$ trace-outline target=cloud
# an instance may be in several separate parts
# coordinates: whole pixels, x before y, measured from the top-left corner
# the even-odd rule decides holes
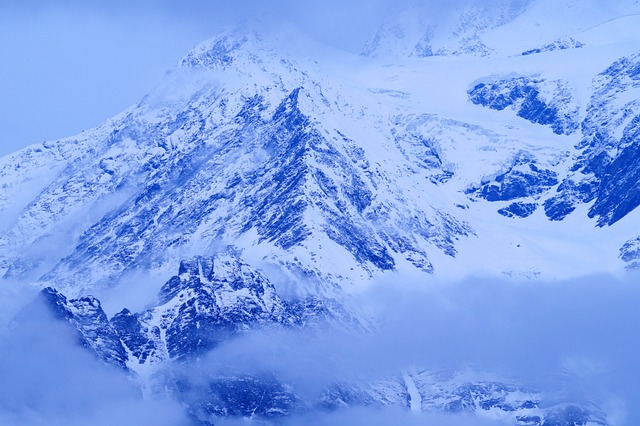
[[[147,0],[85,2],[77,0],[68,0],[54,3],[40,0],[28,0],[24,1],[10,0],[0,7],[4,12],[23,19],[35,16],[49,16],[62,15],[84,17],[90,16],[101,17],[108,22],[131,25],[135,23],[146,26],[151,22],[159,20],[163,22],[167,31],[184,30],[188,27],[195,28],[201,33],[206,31],[212,37],[220,26],[233,25],[247,18],[260,17],[276,22],[288,21],[324,40],[343,46],[349,46],[359,49],[360,43],[369,36],[381,22],[389,8],[398,2],[379,0],[354,0],[347,2],[332,0],[303,2],[292,0],[274,0],[267,2],[256,0],[242,0],[231,2],[217,0],[186,0],[181,2],[171,1],[152,2]]]
[[[417,282],[414,278],[398,276],[396,281],[378,283],[356,303],[376,315],[378,326],[374,332],[362,334],[323,328],[302,332],[293,330],[269,329],[250,333],[219,346],[192,366],[174,366],[169,373],[203,386],[212,378],[248,374],[274,373],[306,401],[316,401],[328,386],[337,382],[365,383],[374,380],[398,377],[401,372],[422,369],[434,371],[474,371],[491,379],[512,381],[578,403],[587,401],[596,403],[619,425],[629,425],[640,413],[634,402],[640,399],[640,368],[635,360],[640,347],[637,274],[620,279],[605,275],[560,282],[533,281],[522,283],[485,278],[473,278],[460,283]],[[48,424],[86,424],[88,419],[94,424],[132,423],[186,424],[189,420],[176,402],[142,398],[139,385],[118,371],[102,365],[76,344],[72,332],[40,310],[31,308],[31,313],[18,321],[0,343],[0,375],[4,380],[0,392],[0,423],[33,425]],[[283,424],[337,425],[382,424],[481,424],[481,417],[456,417],[431,413],[416,415],[397,408],[367,409],[356,407],[332,413],[311,412],[284,420]],[[2,299],[2,312],[13,311],[26,300],[17,293]],[[226,424],[240,424],[229,419]]]
[[[0,49],[3,53],[3,66],[0,70],[0,90],[4,101],[0,109],[0,157],[26,145],[74,135],[92,127],[136,103],[149,92],[170,68],[195,45],[215,35],[223,28],[255,16],[275,27],[291,24],[321,42],[342,49],[357,53],[387,17],[412,0],[353,0],[346,2],[338,0],[310,1],[288,0],[240,0],[232,2],[220,0],[201,0],[169,1],[134,0],[95,1],[63,0],[54,2],[43,0],[7,0],[0,3]],[[438,20],[458,7],[462,2],[420,1],[428,16]]]
[[[23,307],[35,298],[37,294],[37,289],[11,280],[5,279],[1,281],[0,290],[0,339],[4,338],[9,331],[8,327],[10,323]]]
[[[378,284],[360,303],[376,310],[380,323],[376,332],[364,335],[318,330],[308,333],[266,330],[261,333],[253,333],[225,344],[210,353],[191,374],[206,378],[238,373],[257,374],[266,371],[273,372],[309,400],[317,399],[325,388],[335,382],[358,382],[395,377],[403,370],[424,369],[435,371],[454,371],[469,370],[496,380],[514,380],[527,388],[543,391],[552,398],[577,403],[595,402],[615,417],[626,418],[617,424],[624,425],[639,414],[633,403],[640,399],[640,368],[635,360],[640,348],[640,315],[636,308],[640,302],[640,290],[635,284],[638,276],[630,275],[623,280],[603,275],[562,282],[539,282],[517,283],[495,279],[475,278],[456,284],[412,283],[398,277],[398,283]],[[341,418],[342,414],[332,414],[318,424],[357,424]],[[376,412],[344,413],[344,419],[354,416],[377,417]]]
[[[174,401],[158,399],[143,399],[139,388],[132,377],[128,377],[120,371],[102,364],[77,344],[75,335],[65,324],[52,318],[46,308],[37,301],[30,305],[13,325],[9,335],[0,339],[0,375],[2,382],[0,389],[0,424],[9,425],[40,426],[63,425],[132,425],[149,424],[170,426],[191,424],[183,409]]]
[[[3,53],[3,66],[0,70],[0,91],[3,95],[3,104],[0,108],[0,157],[29,144],[75,135],[93,126],[135,104],[157,84],[171,67],[195,45],[213,36],[222,30],[252,16],[259,16],[276,27],[288,20],[320,41],[357,52],[384,16],[384,2],[358,0],[342,3],[336,0],[305,2],[289,0],[260,1],[256,0],[226,1],[187,0],[183,2],[138,0],[126,1],[92,1],[66,0],[53,2],[41,0],[9,0],[0,2],[0,49]]]
[[[511,423],[494,419],[481,419],[476,416],[464,414],[418,413],[410,413],[398,408],[364,408],[360,407],[342,410],[330,413],[323,413],[315,412],[311,414],[291,417],[280,422],[283,426],[294,426],[298,425],[313,426],[387,426],[392,425],[415,426],[435,425],[440,426],[511,426]],[[258,420],[251,421],[245,420],[223,419],[218,423],[222,426],[253,426],[272,424]]]

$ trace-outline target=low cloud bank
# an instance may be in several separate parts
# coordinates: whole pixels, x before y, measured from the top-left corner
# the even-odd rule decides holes
[[[2,382],[0,389],[0,424],[28,426],[141,425],[147,424],[173,426],[192,424],[176,401],[164,400],[145,400],[135,382],[119,370],[103,365],[88,352],[77,344],[77,339],[72,330],[62,322],[55,320],[40,301],[31,303],[18,317],[10,326],[10,330],[0,341],[0,375]]]
[[[316,400],[328,386],[337,382],[361,383],[400,376],[402,372],[423,369],[434,371],[471,371],[485,374],[490,380],[514,382],[543,393],[550,400],[593,403],[604,410],[614,425],[633,425],[640,414],[636,402],[640,400],[640,367],[636,359],[640,350],[640,289],[637,275],[629,275],[622,279],[605,276],[595,276],[563,282],[532,282],[520,283],[479,277],[455,284],[427,284],[400,280],[376,284],[356,302],[367,311],[376,312],[378,326],[375,332],[356,335],[338,330],[318,329],[303,332],[281,329],[252,332],[221,345],[193,365],[173,370],[194,383],[205,383],[210,378],[249,374],[273,373],[308,401]],[[15,325],[0,343],[0,376],[3,380],[0,396],[0,423],[29,425],[60,424],[146,424],[173,425],[190,424],[189,419],[177,402],[145,400],[135,382],[118,371],[105,367],[77,345],[69,329],[41,312]],[[397,408],[378,409],[350,408],[331,413],[313,412],[278,420],[278,424],[339,425],[428,424],[449,425],[501,425],[500,421],[473,416],[430,413],[416,414]],[[220,419],[216,425],[260,424],[259,421]]]
[[[640,401],[640,368],[636,360],[640,347],[640,289],[637,275],[629,275],[622,279],[602,275],[562,282],[539,282],[518,283],[486,278],[474,278],[458,284],[421,285],[405,282],[379,284],[359,302],[377,311],[379,326],[377,332],[366,335],[317,330],[309,334],[282,330],[250,334],[221,346],[204,359],[197,374],[214,377],[240,371],[246,373],[273,372],[310,399],[318,396],[326,386],[337,381],[359,381],[394,377],[404,370],[423,369],[438,371],[475,371],[484,379],[513,381],[533,390],[543,392],[550,402],[567,401],[584,404],[593,403],[602,408],[617,425],[632,424],[639,414],[635,401]],[[327,415],[338,424],[342,416],[357,415],[352,413]]]
[[[385,426],[397,425],[408,426],[509,426],[513,424],[494,419],[483,419],[473,415],[463,414],[419,413],[413,413],[394,407],[381,409],[360,407],[341,410],[330,413],[323,413],[315,412],[307,415],[295,416],[276,422],[283,426]],[[226,426],[268,425],[273,423],[266,421],[254,420],[220,419],[219,426]]]

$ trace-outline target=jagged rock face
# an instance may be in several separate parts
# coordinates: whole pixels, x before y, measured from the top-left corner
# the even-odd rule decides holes
[[[636,55],[619,60],[599,75],[594,93],[587,109],[587,115],[581,126],[583,138],[578,147],[582,151],[570,174],[558,189],[558,194],[545,203],[545,210],[550,219],[561,220],[579,204],[595,201],[589,210],[589,217],[596,218],[598,226],[611,225],[618,221],[638,206],[640,202],[636,184],[640,178],[637,163],[640,134],[640,118],[635,112],[640,104],[632,94],[640,90],[640,56]]]
[[[267,373],[260,375],[251,375],[237,374],[231,377],[217,377],[206,380],[206,384],[202,386],[194,386],[189,382],[178,381],[177,385],[180,390],[180,397],[190,408],[194,417],[205,424],[214,424],[222,417],[273,419],[289,416],[305,409],[305,402],[295,392],[293,388],[287,385],[273,375]]]
[[[261,273],[245,263],[233,252],[223,252],[213,257],[198,257],[181,262],[178,275],[171,278],[161,289],[155,305],[140,313],[132,313],[126,308],[109,321],[131,355],[127,361],[134,371],[136,365],[161,363],[169,360],[184,362],[191,361],[215,348],[221,343],[248,332],[263,327],[307,328],[324,327],[334,322],[344,328],[355,328],[359,326],[358,320],[350,316],[337,301],[312,297],[285,301],[279,297],[272,283]]]
[[[226,341],[239,334],[261,325],[273,325],[292,326],[300,322],[290,310],[288,305],[279,298],[272,284],[261,274],[242,262],[233,254],[221,254],[213,258],[198,257],[180,264],[179,275],[172,277],[162,288],[158,296],[157,305],[141,313],[133,314],[126,309],[112,317],[111,323],[133,356],[129,361],[135,364],[155,363],[167,360],[187,361],[212,349],[222,342]]]
[[[523,426],[568,425],[608,425],[605,415],[596,407],[574,404],[570,402],[547,401],[543,394],[514,383],[510,383],[480,380],[472,381],[450,373],[422,371],[415,372],[410,375],[421,397],[421,408],[426,411],[441,410],[454,413],[467,412],[489,412],[493,410],[500,410],[508,414],[509,421],[516,425]]]
[[[535,212],[537,208],[537,203],[529,203],[517,202],[513,203],[506,207],[498,210],[498,213],[506,217],[515,218],[513,217],[525,218],[529,216]]]
[[[389,378],[374,380],[366,383],[348,382],[336,383],[329,386],[323,391],[315,405],[322,410],[331,411],[338,410],[350,407],[371,407],[375,408],[394,407],[400,407],[404,409],[410,409],[410,397],[407,391],[406,385],[401,377],[393,377]]]
[[[92,296],[75,299],[68,299],[53,288],[45,288],[40,294],[40,298],[44,301],[56,318],[67,322],[77,331],[79,343],[90,351],[104,362],[126,370],[127,353],[120,339],[116,330],[110,323],[98,300]]]
[[[578,129],[578,111],[575,105],[571,91],[563,81],[548,82],[543,79],[532,77],[517,77],[509,78],[487,83],[480,82],[468,92],[470,100],[475,104],[485,106],[500,111],[509,108],[515,111],[517,116],[537,124],[549,125],[556,134],[570,134]]]
[[[598,219],[596,225],[601,226],[614,224],[636,208],[640,203],[635,184],[640,178],[635,162],[638,157],[638,141],[640,137],[640,118],[632,112],[638,110],[638,102],[629,93],[638,89],[638,54],[616,62],[597,77],[584,119],[578,127],[579,112],[572,91],[562,81],[550,82],[534,77],[518,77],[493,80],[489,83],[479,82],[468,93],[471,101],[476,104],[500,111],[509,108],[515,110],[517,115],[534,123],[550,126],[556,134],[571,134],[579,128],[583,138],[576,147],[579,153],[564,178],[560,180],[557,172],[550,170],[540,170],[534,163],[529,166],[531,170],[522,170],[523,161],[516,159],[509,171],[498,174],[491,182],[482,182],[482,186],[473,186],[466,191],[493,202],[525,199],[498,210],[504,217],[529,217],[537,208],[538,204],[530,201],[542,199],[545,214],[550,220],[561,221],[574,211],[579,204],[594,202],[587,216]],[[546,99],[540,97],[541,90],[547,93]]]
[[[180,263],[179,275],[174,276],[162,287],[156,304],[143,312],[133,313],[126,308],[108,320],[98,300],[91,296],[69,300],[55,289],[45,288],[40,295],[56,318],[67,321],[79,334],[80,343],[105,362],[127,370],[143,364],[159,364],[171,360],[186,362],[213,349],[222,342],[261,326],[302,327],[315,327],[333,320],[339,321],[345,327],[355,325],[341,306],[334,301],[311,298],[284,302],[277,294],[272,283],[259,272],[248,266],[233,253],[221,254],[210,258],[198,257]]]
[[[262,324],[289,324],[293,322],[273,287],[265,278],[232,258],[219,257],[214,260],[197,259],[193,262],[181,264],[181,275],[173,278],[162,288],[160,295],[160,306],[142,316],[147,323],[155,322],[160,315],[165,330],[166,346],[170,358],[179,360],[208,351],[224,341],[241,332],[249,330],[252,326]]]
[[[480,188],[470,188],[466,193],[475,193],[480,197],[492,202],[499,201],[509,201],[541,194],[558,183],[557,174],[553,171],[539,169],[534,160],[525,156],[516,157],[513,163],[508,170],[495,176],[490,182],[483,183]]]
[[[594,425],[605,426],[609,424],[604,417],[600,413],[574,405],[565,405],[567,406],[557,408],[551,411],[540,425],[560,426],[569,425],[587,425],[592,424]]]
[[[577,183],[571,179],[565,179],[557,188],[557,192],[562,195],[555,195],[544,202],[544,207],[545,213],[550,220],[561,221],[576,209],[576,204],[590,202],[593,200],[595,191],[598,183],[590,179],[585,179]]]
[[[342,382],[329,385],[316,399],[310,400],[300,395],[298,390],[272,375],[242,375],[238,377],[218,377],[207,380],[205,386],[190,386],[186,383],[178,382],[183,388],[184,401],[192,407],[194,416],[204,422],[215,422],[217,417],[246,417],[267,419],[298,414],[318,409],[327,412],[348,408],[363,407],[375,408],[398,407],[408,410],[413,407],[426,412],[442,412],[451,414],[474,413],[480,418],[498,416],[507,423],[522,426],[541,426],[548,425],[561,426],[592,425],[609,426],[606,417],[598,408],[570,403],[546,401],[541,393],[524,389],[516,384],[500,382],[459,380],[449,373],[435,373],[424,371],[405,374],[405,379],[397,377],[366,382]],[[412,381],[417,392],[410,393],[407,386],[406,378]]]
[[[622,261],[623,261],[627,264],[627,268],[631,269],[635,269],[640,267],[640,237],[637,237],[628,241],[621,247],[619,255]]]
[[[131,356],[138,360],[138,363],[143,364],[148,361],[157,360],[158,354],[161,350],[162,339],[161,335],[161,331],[159,327],[149,327],[144,325],[140,322],[139,315],[131,313],[128,309],[124,309],[114,316],[110,321],[117,333],[124,346],[129,349]]]

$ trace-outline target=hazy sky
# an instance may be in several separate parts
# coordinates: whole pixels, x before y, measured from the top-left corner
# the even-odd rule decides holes
[[[187,0],[179,1],[121,0],[101,1],[59,0],[55,2],[43,0],[3,0],[0,4],[0,100],[0,156],[29,144],[70,136],[92,127],[138,101],[163,76],[165,72],[196,44],[216,34],[222,28],[254,14],[292,21],[323,41],[356,51],[375,30],[386,12],[388,0],[313,1],[273,0],[268,2],[255,0]]]

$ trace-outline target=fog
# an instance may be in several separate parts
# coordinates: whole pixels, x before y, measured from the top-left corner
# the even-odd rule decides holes
[[[609,348],[626,343],[635,346],[632,337],[638,337],[639,330],[631,319],[639,317],[634,308],[639,300],[640,292],[634,282],[635,278],[621,279],[603,275],[569,281],[546,282],[534,281],[517,283],[487,278],[475,278],[454,284],[422,284],[420,289],[415,283],[377,284],[357,303],[365,303],[377,313],[380,326],[377,332],[357,341],[357,347],[369,348],[389,344],[403,349],[391,363],[427,362],[445,367],[471,363],[500,365],[508,369],[526,359],[528,372],[532,367],[545,368],[575,351],[593,356],[613,356]],[[546,344],[551,347],[535,357],[526,356]],[[268,336],[267,342],[277,340],[280,334],[287,341],[287,331]],[[328,336],[321,333],[308,338],[313,339],[338,338],[339,334]],[[631,355],[636,346],[616,354],[622,356]],[[259,344],[260,337],[249,337],[251,345]],[[245,344],[242,339],[229,343],[229,347]],[[371,360],[378,369],[385,358]],[[345,340],[353,340],[351,334],[345,334]],[[367,366],[358,360],[360,368]],[[225,352],[223,347],[215,356]]]
[[[373,409],[353,408],[330,413],[314,413],[287,418],[275,423],[285,426],[297,426],[301,425],[310,426],[390,426],[394,425],[411,426],[509,426],[513,424],[498,420],[483,419],[472,415],[462,414],[422,413],[423,414],[412,413],[396,408]],[[266,421],[241,419],[237,420],[222,419],[216,424],[222,426],[233,426],[264,425],[273,424]]]
[[[350,333],[317,330],[311,333],[287,331],[265,331],[234,340],[212,352],[201,364],[196,373],[199,377],[214,377],[240,371],[246,373],[273,372],[312,401],[331,383],[347,381],[360,382],[397,376],[401,371],[421,368],[436,371],[473,371],[480,377],[509,381],[552,395],[562,395],[562,401],[576,403],[596,403],[619,425],[632,424],[640,413],[635,402],[640,400],[640,367],[636,360],[640,347],[640,314],[637,309],[640,299],[636,275],[628,275],[623,280],[607,276],[593,276],[566,282],[532,282],[517,283],[493,279],[472,279],[456,284],[419,285],[410,282],[381,283],[360,301],[378,312],[379,327],[375,333],[356,336]],[[356,409],[342,413],[323,414],[317,424],[371,424],[371,418],[377,419],[377,424],[388,424],[385,416],[408,416],[403,422],[411,422],[407,413],[361,411]],[[464,424],[463,419],[457,418],[451,424]],[[352,417],[366,419],[359,423],[352,421]],[[449,424],[440,418],[434,424]],[[475,417],[470,424],[479,424]]]
[[[160,400],[145,400],[134,380],[114,368],[103,365],[77,343],[77,337],[65,324],[53,319],[40,301],[29,303],[27,311],[22,311],[9,327],[11,331],[0,338],[0,375],[2,382],[0,389],[0,425],[42,426],[63,425],[67,426],[102,425],[186,425],[191,424],[182,407],[176,401]],[[4,300],[3,310],[8,307]]]
[[[135,104],[157,84],[168,70],[195,45],[248,18],[257,17],[276,28],[286,21],[321,42],[337,48],[358,53],[387,17],[395,11],[409,4],[419,3],[430,17],[439,21],[462,4],[490,4],[510,0],[488,0],[481,2],[470,0],[441,1],[389,0],[312,0],[308,1],[286,0],[240,0],[236,1],[208,0],[165,1],[133,0],[94,1],[64,0],[54,2],[42,0],[3,0],[0,4],[0,49],[3,53],[3,65],[0,69],[0,92],[4,101],[0,107],[0,157],[27,145],[75,135],[96,125]]]
[[[413,282],[398,276],[396,280],[377,283],[357,301],[360,307],[376,313],[377,328],[374,332],[361,334],[324,328],[304,332],[278,329],[254,332],[227,342],[199,360],[198,366],[172,367],[173,371],[197,383],[220,375],[273,373],[304,398],[312,401],[331,383],[350,381],[360,383],[399,376],[400,372],[421,369],[436,371],[472,371],[483,377],[512,382],[553,395],[562,395],[563,401],[578,403],[592,402],[603,409],[617,425],[633,425],[640,414],[636,402],[640,400],[640,367],[636,361],[640,349],[640,290],[637,285],[638,276],[630,274],[622,278],[595,276],[568,281],[546,282],[538,281],[516,282],[487,278],[476,278],[457,283]],[[145,400],[132,379],[95,361],[88,352],[77,346],[68,329],[40,312],[13,322],[0,347],[0,377],[4,378],[0,396],[0,423],[28,425],[53,424],[187,424],[188,419],[177,402]],[[339,425],[429,424],[440,425],[499,425],[503,423],[470,415],[421,414],[409,413],[399,408],[369,409],[356,407],[331,413],[310,412],[281,420],[280,424]],[[3,298],[2,312],[14,310],[25,298]],[[245,420],[216,422],[225,425],[261,423]]]
[[[0,111],[0,157],[27,145],[75,135],[98,124],[135,104],[161,80],[166,72],[197,44],[249,17],[259,16],[275,25],[284,21],[292,22],[322,41],[356,52],[379,24],[386,8],[385,2],[358,0],[347,2],[332,0],[302,2],[290,0],[261,1],[255,0],[234,1],[198,0],[153,2],[146,0],[118,1],[81,1],[5,0],[0,3],[0,50],[4,53],[0,71],[0,91],[3,101]]]

